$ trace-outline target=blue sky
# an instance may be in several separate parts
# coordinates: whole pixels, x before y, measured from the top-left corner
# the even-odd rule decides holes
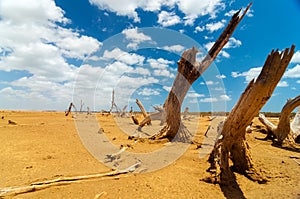
[[[93,110],[109,110],[112,89],[115,89],[116,104],[121,108],[126,105],[131,106],[136,110],[135,99],[139,98],[149,111],[153,110],[150,106],[163,104],[177,72],[177,62],[183,50],[196,46],[200,51],[197,58],[200,60],[218,37],[235,11],[248,5],[250,1],[224,0],[121,0],[78,0],[74,1],[54,0],[0,0],[0,109],[43,110],[64,110],[72,100],[79,109],[81,100]],[[283,49],[295,44],[296,52],[284,76],[274,92],[272,97],[261,111],[279,112],[287,100],[300,94],[300,1],[296,0],[281,1],[283,0],[265,1],[254,0],[250,11],[239,25],[228,43],[208,70],[192,86],[184,102],[183,107],[189,106],[191,111],[230,111],[251,79],[257,77],[268,54],[273,49]]]

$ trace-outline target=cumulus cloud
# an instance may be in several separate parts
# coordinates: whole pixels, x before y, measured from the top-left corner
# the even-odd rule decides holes
[[[207,30],[211,33],[220,29],[224,27],[225,25],[226,20],[221,20],[221,21],[213,23],[209,23],[205,25],[206,30]]]
[[[227,12],[226,11],[225,16],[229,16],[229,17],[233,16],[237,11],[238,13],[238,10],[231,10]],[[245,16],[252,17],[254,16],[253,12],[254,14],[254,10],[251,9],[250,8],[246,14],[247,15]],[[245,9],[244,7],[241,11],[241,13],[243,13]]]
[[[192,25],[197,17],[208,15],[212,18],[215,18],[217,13],[225,8],[225,4],[220,0],[204,0],[200,1],[196,0],[188,0],[190,1],[182,0],[145,0],[141,1],[137,0],[125,0],[121,1],[109,0],[88,0],[92,5],[96,5],[99,9],[103,10],[107,10],[115,13],[120,16],[126,16],[134,20],[134,22],[140,22],[141,20],[136,10],[141,9],[145,11],[155,12],[160,11],[162,7],[166,7],[171,9],[177,6],[179,10],[185,14],[184,21],[185,25]]]
[[[157,89],[147,88],[143,88],[142,90],[138,92],[138,94],[144,96],[148,96],[159,95],[160,93]]]
[[[143,42],[150,41],[152,40],[150,36],[143,34],[145,33],[139,32],[137,28],[130,28],[128,29],[124,29],[122,32],[122,34],[124,34],[126,39],[130,42],[127,46],[127,48],[136,50],[137,49],[139,44]]]
[[[223,74],[219,75],[217,75],[215,76],[219,79],[223,79],[227,77]]]
[[[199,102],[208,103],[216,102],[219,100],[216,98],[204,98],[199,100],[201,101]]]
[[[132,65],[138,64],[139,65],[143,64],[145,57],[134,53],[131,53],[125,52],[118,48],[114,48],[114,49],[110,51],[106,50],[104,51],[103,56],[104,59],[114,59],[123,62],[127,64]]]
[[[197,26],[194,31],[194,33],[203,32],[205,29],[205,27],[203,27]]]
[[[200,94],[194,91],[191,91],[187,93],[187,97],[193,98],[204,97],[205,95],[204,94]]]
[[[200,82],[200,85],[214,85],[216,83],[210,80],[207,81],[203,82]]]
[[[163,89],[169,92],[170,92],[172,87],[170,86],[163,86]]]
[[[300,63],[300,51],[296,51],[293,56],[291,60],[291,63]]]
[[[287,81],[280,81],[277,86],[280,87],[288,87],[289,85]]]
[[[164,27],[172,26],[177,24],[180,23],[181,23],[181,21],[180,17],[175,14],[174,12],[169,12],[164,11],[160,12],[158,16],[158,21],[156,21]]]
[[[174,61],[167,60],[162,58],[154,59],[151,58],[147,59],[148,64],[149,63],[152,68],[157,69],[165,69],[169,67],[167,66],[174,64]]]
[[[225,95],[220,95],[220,99],[224,101],[230,101],[231,99],[228,95],[224,94]]]
[[[262,67],[257,67],[255,68],[250,68],[248,71],[240,73],[238,72],[232,72],[231,75],[233,78],[241,77],[245,77],[246,82],[250,82],[252,79],[257,78],[260,73],[262,69]]]
[[[0,70],[8,71],[17,70],[25,70],[34,76],[41,76],[46,77],[50,80],[55,81],[66,81],[72,79],[76,72],[76,68],[68,63],[65,58],[83,59],[88,55],[96,51],[101,47],[101,43],[94,38],[79,34],[75,30],[64,28],[64,23],[70,22],[64,15],[64,11],[60,8],[56,6],[54,1],[48,0],[37,0],[17,2],[8,0],[1,1],[0,10],[1,19],[0,24],[0,38],[5,38],[0,40],[0,48],[3,52],[0,62]]]
[[[290,68],[285,72],[284,77],[289,78],[300,78],[300,64],[298,64],[292,68]]]
[[[236,48],[241,46],[242,44],[243,43],[239,40],[233,37],[232,36],[224,47],[224,49]]]
[[[179,53],[183,51],[185,47],[181,45],[174,45],[170,46],[165,46],[161,48],[164,49],[164,50],[174,52]]]

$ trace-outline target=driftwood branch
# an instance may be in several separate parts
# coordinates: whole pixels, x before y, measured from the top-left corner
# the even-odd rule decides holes
[[[62,177],[51,180],[49,180],[37,182],[32,183],[26,186],[0,188],[0,197],[17,195],[40,190],[55,186],[65,185],[86,180],[106,178],[107,177],[112,177],[132,172],[137,168],[140,166],[141,162],[137,162],[137,163],[123,170],[117,170],[105,173],[87,175],[68,177]]]
[[[293,110],[298,106],[300,105],[300,95],[292,99],[288,100],[282,109],[280,116],[278,125],[277,126],[270,122],[263,114],[259,114],[259,120],[266,126],[269,131],[273,133],[273,135],[277,138],[277,142],[278,144],[282,144],[285,139],[288,139],[288,141],[293,142],[293,139],[296,139],[295,134],[297,134],[297,132],[293,132],[290,125],[290,115]]]

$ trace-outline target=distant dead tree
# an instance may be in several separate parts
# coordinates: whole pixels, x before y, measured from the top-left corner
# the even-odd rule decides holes
[[[278,125],[276,126],[265,117],[264,114],[260,113],[259,115],[259,119],[267,128],[269,133],[270,133],[275,136],[276,139],[274,140],[273,141],[280,145],[286,140],[290,143],[292,144],[294,143],[296,138],[300,135],[300,120],[299,122],[300,115],[299,108],[297,113],[292,123],[294,125],[291,125],[290,120],[290,115],[293,110],[300,105],[300,95],[296,97],[288,100],[282,109],[280,116]]]
[[[262,70],[256,80],[251,80],[245,90],[225,121],[223,125],[220,129],[220,135],[209,158],[210,166],[209,170],[212,175],[210,181],[224,184],[228,184],[236,183],[234,175],[229,165],[229,160],[230,158],[233,164],[232,169],[237,172],[246,176],[252,180],[262,183],[266,181],[259,172],[255,169],[249,148],[245,136],[247,127],[258,113],[271,96],[274,90],[285,71],[294,53],[295,46],[293,45],[289,50],[288,48],[281,52],[273,50],[268,56],[262,69]]]
[[[140,109],[145,119],[143,120],[144,121],[143,123],[142,122],[143,126],[147,124],[148,125],[152,124],[151,123],[151,120],[148,113],[146,111],[141,101],[137,99],[136,98],[136,103]],[[144,120],[146,120],[145,122]],[[147,118],[149,119],[146,119]]]
[[[127,112],[126,114],[127,105],[125,105],[119,115],[121,117],[128,117]]]
[[[183,113],[183,118],[181,119],[185,120],[189,120],[192,118],[188,116],[189,108],[190,107],[186,107]]]
[[[120,110],[116,104],[115,101],[115,93],[113,88],[112,95],[112,100],[111,107],[109,113],[111,114],[113,110],[113,108],[115,108],[118,114],[120,111]]]
[[[166,113],[166,125],[156,134],[149,138],[152,139],[158,139],[167,138],[170,140],[174,139],[178,141],[189,142],[191,141],[191,134],[181,121],[181,106],[184,99],[190,87],[203,73],[210,65],[215,59],[219,53],[226,44],[236,28],[239,23],[245,15],[251,5],[250,3],[241,16],[239,16],[240,12],[239,11],[233,15],[229,23],[225,29],[219,37],[211,48],[208,53],[205,57],[201,62],[196,62],[196,55],[199,51],[194,47],[183,52],[181,58],[178,62],[178,72],[173,83],[172,87],[164,104],[163,107]]]
[[[71,102],[68,108],[65,112],[65,116],[67,116],[71,113],[71,109],[74,108],[77,113],[77,110],[74,104]]]
[[[84,104],[82,100],[81,99],[80,106],[80,114],[82,112]]]

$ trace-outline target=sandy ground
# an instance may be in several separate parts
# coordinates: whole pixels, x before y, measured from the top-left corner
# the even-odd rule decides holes
[[[207,155],[203,154],[203,148],[198,149],[196,144],[185,146],[187,150],[175,161],[170,161],[169,165],[148,173],[140,167],[133,173],[124,174],[80,181],[58,186],[53,186],[45,189],[6,197],[10,198],[72,198],[119,198],[244,198],[300,198],[300,178],[299,165],[300,159],[291,158],[300,156],[299,152],[279,148],[272,146],[270,141],[263,141],[255,138],[265,138],[264,134],[254,132],[247,135],[247,137],[255,164],[268,179],[268,183],[260,184],[253,182],[241,175],[235,173],[240,190],[234,190],[202,181],[208,174],[205,170],[210,166],[207,162]],[[162,149],[169,145],[165,142],[155,143],[146,142],[142,143],[127,139],[128,135],[135,132],[136,127],[129,118],[119,118],[115,119],[111,116],[104,116],[97,114],[90,116],[78,114],[75,119],[70,116],[66,117],[60,112],[34,112],[0,111],[0,190],[9,187],[16,187],[25,186],[38,181],[49,180],[61,177],[85,175],[109,172],[113,169],[98,161],[87,149],[80,139],[75,121],[83,121],[81,124],[89,124],[84,122],[93,119],[99,122],[100,133],[105,135],[117,149],[122,145],[128,147],[126,152],[146,154]],[[185,122],[189,129],[196,131],[195,142],[207,142],[204,135],[210,122],[207,117],[194,117],[189,121]],[[160,128],[158,121],[154,121],[152,126],[145,126],[142,134],[153,134]],[[8,124],[8,120],[15,121],[16,125]],[[255,119],[254,124],[262,125]],[[157,161],[165,157],[157,156]],[[117,164],[113,165],[118,168]]]

